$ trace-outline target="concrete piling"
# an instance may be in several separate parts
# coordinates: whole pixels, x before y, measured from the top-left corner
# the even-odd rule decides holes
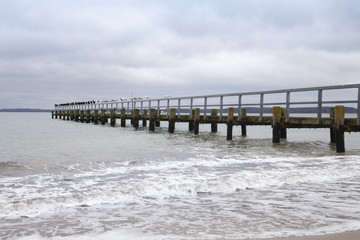
[[[273,106],[273,120],[272,124],[273,132],[272,142],[275,143],[280,143],[280,136],[281,118],[281,107],[279,107],[275,106],[274,108]]]
[[[169,113],[169,117],[168,122],[169,120],[169,125],[168,132],[170,133],[174,133],[175,127],[176,110],[175,108],[171,108]]]
[[[345,152],[344,130],[345,114],[345,107],[343,106],[335,106],[335,126],[334,124],[335,131],[336,149],[337,153],[340,153]]]
[[[216,133],[217,131],[217,124],[216,120],[218,119],[218,109],[211,109],[211,113],[210,117],[212,121],[213,119],[213,122],[211,124],[211,131],[212,133]]]
[[[232,140],[233,131],[233,127],[234,113],[234,109],[233,107],[229,107],[228,110],[228,114],[227,131],[227,140]]]

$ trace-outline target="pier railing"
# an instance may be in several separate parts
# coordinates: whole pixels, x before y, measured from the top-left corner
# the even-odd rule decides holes
[[[320,87],[287,89],[266,91],[244,92],[195,96],[179,97],[168,97],[152,99],[143,99],[133,98],[129,100],[117,100],[97,102],[93,101],[77,103],[78,102],[71,103],[55,104],[55,110],[96,110],[125,109],[128,113],[135,108],[140,110],[140,115],[146,110],[153,108],[158,110],[157,112],[158,118],[162,111],[169,116],[170,108],[175,108],[179,118],[181,114],[189,114],[192,118],[193,110],[199,107],[205,118],[209,113],[211,108],[218,108],[220,120],[227,114],[227,108],[232,107],[236,109],[235,114],[241,120],[241,108],[250,107],[256,108],[261,122],[266,112],[266,108],[270,108],[274,106],[281,106],[285,107],[286,115],[286,122],[289,122],[290,117],[291,107],[315,107],[316,109],[318,123],[321,123],[323,108],[326,106],[332,106],[340,104],[353,107],[357,109],[357,125],[360,125],[360,84],[351,84],[347,85],[326,86]]]

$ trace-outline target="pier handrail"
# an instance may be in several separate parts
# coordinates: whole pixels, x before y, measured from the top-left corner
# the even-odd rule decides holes
[[[192,117],[192,110],[195,108],[199,108],[203,111],[205,118],[209,110],[209,107],[219,108],[220,121],[227,107],[237,107],[238,111],[236,112],[239,120],[241,117],[241,109],[245,106],[252,106],[259,107],[260,121],[262,121],[264,113],[264,107],[269,106],[284,105],[286,110],[286,121],[289,121],[291,105],[317,105],[317,117],[318,123],[321,123],[322,111],[323,104],[355,104],[357,108],[357,125],[360,125],[360,84],[349,84],[347,85],[340,85],[316,87],[273,90],[262,91],[244,92],[193,96],[177,97],[172,97],[149,99],[136,99],[121,101],[99,102],[85,102],[81,104],[61,104],[55,105],[55,110],[71,110],[78,109],[82,110],[89,109],[91,110],[100,109],[126,108],[128,113],[132,109],[137,108],[140,103],[140,115],[146,109],[154,108],[158,110],[157,113],[159,117],[161,111],[165,111],[168,116],[170,108],[176,108],[178,117],[185,109]],[[344,89],[357,89],[357,99],[339,100],[323,100],[323,92],[330,90],[341,90]],[[317,99],[310,101],[295,101],[290,98],[292,93],[300,93],[302,92],[317,92]],[[285,100],[277,102],[267,102],[264,100],[266,95],[273,95],[275,94],[285,94]],[[245,96],[258,96],[258,102],[245,102],[243,98]],[[237,97],[237,99],[229,103],[224,103],[224,98],[228,98],[231,97]],[[194,100],[198,100],[202,100],[202,104],[194,104]],[[209,104],[209,100],[217,99],[219,100]]]

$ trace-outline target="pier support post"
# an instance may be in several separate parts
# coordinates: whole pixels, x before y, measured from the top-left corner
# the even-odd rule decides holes
[[[69,121],[70,119],[70,112],[68,109],[66,112],[66,120]]]
[[[160,120],[156,119],[155,124],[156,127],[160,127]],[[157,119],[158,110],[156,110],[156,117]],[[159,115],[160,117],[160,114]]]
[[[55,114],[55,119],[58,119],[58,111],[56,109]]]
[[[106,114],[104,109],[101,109],[100,115],[100,119],[101,125],[105,125],[106,119]]]
[[[169,117],[168,122],[169,120],[169,125],[168,132],[170,133],[174,133],[175,127],[176,110],[175,108],[174,108],[170,108]]]
[[[98,124],[99,117],[98,114],[98,110],[96,110],[98,109],[94,110],[93,120],[94,124]]]
[[[211,109],[211,131],[212,133],[216,133],[217,131],[217,126],[218,114],[218,110],[216,109]]]
[[[273,131],[273,135],[272,142],[275,143],[280,143],[280,135],[281,117],[281,107],[279,107],[275,106],[274,108],[273,106],[273,121],[272,125]]]
[[[156,115],[156,109],[150,109],[149,124],[149,130],[151,131],[155,131],[155,127]]]
[[[189,131],[194,131],[194,119],[195,111],[193,108],[189,123]]]
[[[116,122],[116,109],[111,109],[110,112],[110,125],[114,127]]]
[[[143,125],[143,127],[146,127],[147,123],[147,121],[144,117],[144,115],[147,115],[147,110],[143,110],[142,116],[143,120],[142,118],[143,123],[142,121]]]
[[[54,118],[54,111],[51,111],[52,117],[53,120]]]
[[[126,127],[126,109],[124,108],[123,107],[120,111],[121,123],[121,127]]]
[[[86,123],[90,123],[90,116],[91,118],[90,114],[90,110],[88,110],[90,109],[86,110],[85,115],[85,121]]]
[[[233,123],[234,113],[234,109],[233,107],[229,107],[228,110],[228,114],[227,131],[227,140],[232,140],[233,130]]]
[[[285,139],[287,138],[287,129],[285,127],[281,126],[280,131],[280,138]],[[281,118],[284,119],[286,118],[286,110],[285,108],[281,108]]]
[[[64,111],[66,110],[62,111],[63,120],[66,120],[66,111]]]
[[[130,121],[131,125],[134,125],[134,112],[133,108],[130,112]]]
[[[75,115],[74,110],[70,110],[70,119],[72,122],[75,118]]]
[[[330,127],[330,142],[332,143],[336,143],[335,133],[335,129],[334,127]],[[333,126],[335,123],[335,109],[334,107],[330,107],[330,111],[329,109],[330,113],[329,111],[330,118],[333,122]]]
[[[247,109],[245,108],[241,108],[241,121],[244,121],[246,119],[247,115]],[[246,126],[245,124],[241,124],[241,134],[242,136],[246,136],[247,135],[247,131]]]
[[[81,110],[77,109],[75,111],[75,122],[78,122],[79,120],[79,111]]]
[[[85,122],[85,117],[84,110],[81,110],[80,115],[80,122],[83,123]]]
[[[137,129],[139,126],[139,109],[134,109],[133,112],[133,127]]]
[[[195,108],[194,111],[194,134],[197,135],[199,134],[199,130],[200,118],[200,108]]]
[[[336,149],[337,153],[340,153],[345,152],[344,130],[345,109],[345,107],[343,106],[335,106],[335,133],[336,145]]]

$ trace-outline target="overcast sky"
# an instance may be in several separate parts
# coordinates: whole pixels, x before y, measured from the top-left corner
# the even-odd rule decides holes
[[[167,0],[0,0],[0,108],[26,107],[35,108],[50,108],[55,103],[89,100],[116,99],[133,95],[156,98],[164,95],[181,96],[316,86],[360,83],[360,0]]]

